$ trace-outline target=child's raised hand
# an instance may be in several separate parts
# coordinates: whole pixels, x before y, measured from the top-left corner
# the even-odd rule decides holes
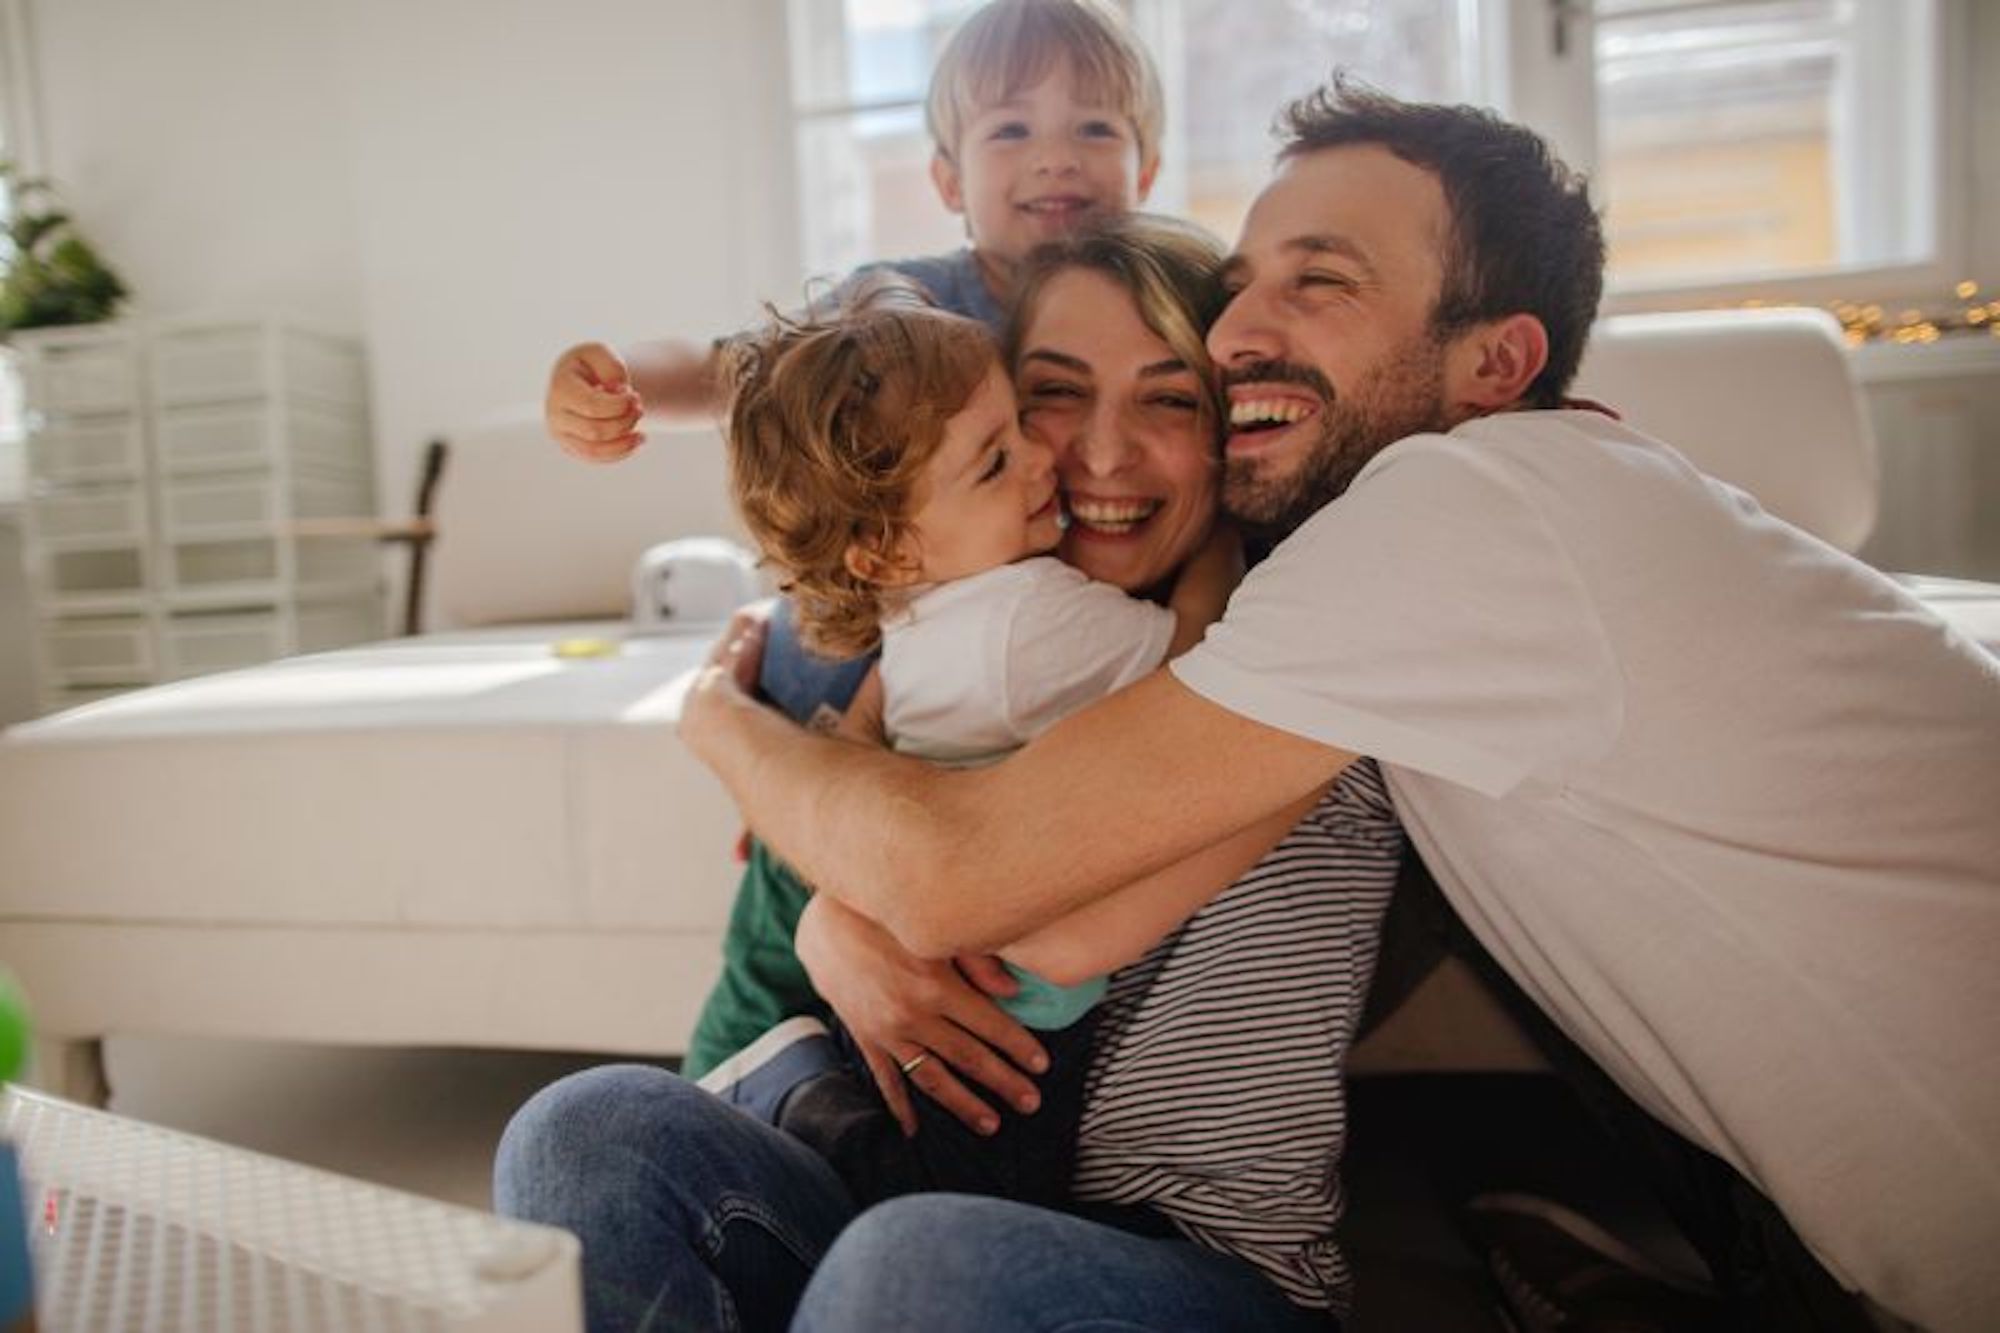
[[[572,456],[593,462],[615,461],[627,455],[645,438],[637,429],[645,408],[624,360],[608,345],[593,342],[580,344],[563,353],[554,366],[545,402],[545,422],[552,437]]]

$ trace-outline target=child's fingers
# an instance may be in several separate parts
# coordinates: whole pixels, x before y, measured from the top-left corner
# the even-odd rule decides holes
[[[572,349],[570,355],[572,362],[581,372],[588,383],[612,391],[628,388],[628,372],[624,361],[607,346],[597,343],[586,343]]]
[[[560,383],[551,395],[550,408],[586,420],[612,420],[643,415],[643,405],[635,389],[607,390],[590,384],[579,378],[572,377]]]
[[[552,414],[553,422],[561,433],[591,440],[608,440],[632,433],[638,428],[643,416],[635,405],[626,404],[619,412],[609,415],[600,415],[558,406]]]
[[[608,440],[586,439],[569,435],[557,435],[558,442],[567,454],[587,462],[610,462],[619,460],[631,454],[644,440],[643,434],[630,433]]]

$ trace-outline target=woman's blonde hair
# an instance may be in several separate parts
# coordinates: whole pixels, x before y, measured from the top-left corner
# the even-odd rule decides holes
[[[1008,366],[1018,367],[1023,341],[1049,282],[1063,273],[1078,269],[1103,274],[1128,292],[1143,323],[1201,378],[1210,424],[1222,421],[1222,398],[1206,344],[1208,330],[1229,300],[1220,280],[1226,257],[1219,240],[1194,224],[1152,214],[1136,213],[1105,219],[1070,237],[1044,244],[1030,253],[1017,273],[1017,289],[1004,341]]]
[[[772,310],[768,325],[724,344],[723,374],[729,397],[727,436],[732,497],[758,547],[793,600],[802,639],[810,649],[829,656],[852,657],[879,642],[881,619],[896,608],[899,593],[850,569],[850,547],[892,562],[910,539],[917,482],[943,438],[944,430],[998,363],[998,351],[983,325],[936,309],[908,280],[873,275],[836,296],[834,309],[790,317]]]
[[[926,98],[926,125],[937,151],[955,162],[967,123],[984,111],[1036,86],[1059,66],[1068,69],[1078,99],[1115,109],[1132,123],[1142,168],[1157,162],[1164,123],[1164,100],[1159,75],[1149,55],[1121,13],[1103,0],[994,0],[974,12],[956,29],[939,55]]]

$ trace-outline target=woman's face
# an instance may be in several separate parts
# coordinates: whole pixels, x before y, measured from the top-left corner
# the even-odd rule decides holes
[[[1218,491],[1217,429],[1198,370],[1186,364],[1143,322],[1129,292],[1115,280],[1095,270],[1072,268],[1043,284],[1022,344],[1016,375],[1024,429],[1053,450],[1070,520],[1059,554],[1087,575],[1138,594],[1161,585],[1205,538],[1216,508]]]

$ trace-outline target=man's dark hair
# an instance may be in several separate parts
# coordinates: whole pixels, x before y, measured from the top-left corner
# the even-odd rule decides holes
[[[1600,221],[1587,196],[1586,181],[1555,157],[1535,133],[1476,107],[1406,102],[1337,73],[1330,82],[1280,112],[1281,161],[1334,147],[1376,145],[1440,178],[1449,214],[1449,233],[1444,242],[1442,287],[1432,321],[1435,332],[1445,337],[1484,321],[1526,312],[1540,320],[1548,335],[1548,362],[1523,396],[1532,407],[1558,407],[1576,371],[1602,292],[1605,251]]]

